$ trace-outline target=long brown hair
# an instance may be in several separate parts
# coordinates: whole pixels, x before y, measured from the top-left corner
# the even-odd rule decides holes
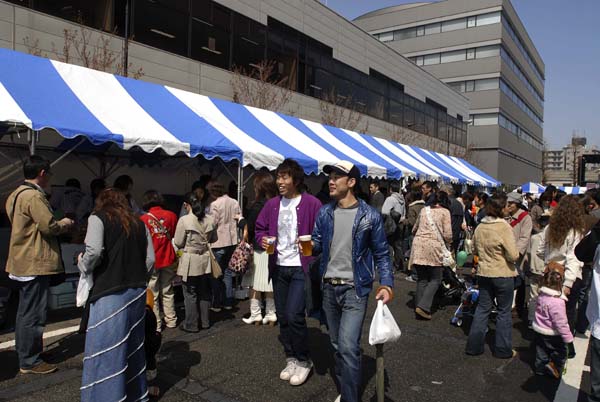
[[[255,194],[255,201],[263,199],[269,199],[277,195],[277,187],[273,176],[269,171],[261,170],[254,175],[253,183]]]
[[[563,244],[570,230],[573,230],[577,233],[582,234],[585,232],[584,209],[575,195],[567,195],[562,198],[552,213],[549,223],[548,229],[547,240],[550,246],[554,248],[560,248]]]
[[[96,199],[96,203],[94,209],[95,214],[99,212],[105,214],[108,220],[114,223],[120,223],[122,226],[127,236],[129,236],[132,228],[137,223],[138,219],[133,213],[131,209],[124,193],[114,188],[107,188],[100,192],[100,193]]]

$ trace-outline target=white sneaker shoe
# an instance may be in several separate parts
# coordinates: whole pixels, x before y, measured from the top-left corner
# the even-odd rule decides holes
[[[313,365],[311,361],[301,363],[297,362],[295,368],[294,374],[290,377],[290,384],[295,386],[302,385],[306,380],[312,369]]]
[[[297,366],[297,360],[293,358],[289,359],[287,359],[287,363],[285,368],[281,371],[280,375],[280,379],[284,381],[289,381],[294,374]]]
[[[334,402],[341,402],[341,395],[342,394],[338,395]]]

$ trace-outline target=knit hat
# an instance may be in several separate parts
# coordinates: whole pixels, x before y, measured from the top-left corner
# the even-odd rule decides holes
[[[522,203],[522,195],[516,192],[511,192],[507,194],[507,202],[511,203],[515,203],[521,205]]]

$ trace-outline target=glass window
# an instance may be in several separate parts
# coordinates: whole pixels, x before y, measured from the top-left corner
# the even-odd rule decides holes
[[[440,53],[436,53],[434,54],[426,55],[422,56],[424,57],[424,65],[428,65],[439,64],[440,62]]]
[[[85,25],[98,29],[108,31],[112,31],[112,19],[113,5],[111,0],[99,0],[95,1],[75,0],[63,0],[41,1],[29,2],[31,1],[19,1],[13,0],[12,3],[27,7],[31,7],[31,3],[33,3],[33,8],[42,12],[75,22],[80,22]]]
[[[500,23],[501,21],[501,13],[499,12],[493,12],[495,13],[490,13],[479,15],[477,17],[477,23],[476,21],[477,26],[487,25],[491,24]]]
[[[471,49],[467,49],[466,53],[466,57],[468,60],[471,59],[475,59],[475,48],[469,48]]]
[[[142,43],[184,56],[188,56],[188,36],[189,14],[178,11],[174,5],[164,5],[158,2],[152,3],[145,1],[136,3],[136,9],[133,22],[136,40]]]
[[[467,17],[467,28],[475,27],[476,25],[476,16],[469,16],[471,17]]]
[[[456,30],[465,29],[467,28],[467,22],[466,18],[460,18],[462,19],[458,19],[447,21],[442,22],[441,31],[444,32],[452,31]]]
[[[494,45],[490,46],[478,47],[476,50],[476,58],[479,59],[489,57],[499,56],[500,54],[499,46],[497,45]]]
[[[394,31],[394,40],[400,40],[413,38],[417,36],[417,30],[415,27],[411,28],[410,28]]]
[[[394,32],[392,31],[388,32],[380,33],[379,36],[379,40],[383,42],[386,42],[394,40]]]
[[[471,123],[475,126],[494,125],[498,125],[498,114],[491,113],[489,114],[483,114],[471,115],[471,116],[473,123]]]
[[[465,82],[466,85],[465,86],[466,89],[464,90],[467,92],[473,92],[475,89],[475,82],[474,80],[470,80]]]
[[[425,35],[427,35],[436,34],[441,32],[441,25],[440,23],[436,23],[434,24],[429,24],[425,26]]]
[[[416,36],[423,36],[425,33],[425,27],[423,26],[421,26],[416,28]]]
[[[445,52],[441,54],[441,63],[446,63],[460,61],[464,61],[466,58],[466,51],[464,50],[457,50],[459,51],[455,51]]]
[[[424,57],[422,56],[417,56],[415,61],[418,66],[423,66],[424,64]]]
[[[403,108],[401,103],[392,100],[391,102],[390,100],[390,122],[398,125],[402,125],[402,112]]]
[[[461,81],[457,82],[454,82],[448,83],[449,86],[456,90],[460,92],[465,92],[465,81]]]
[[[490,79],[486,79],[476,80],[475,83],[475,91],[491,90],[500,88],[499,87],[499,79],[497,78],[494,78]]]
[[[202,62],[226,69],[230,68],[229,67],[230,39],[229,33],[212,25],[194,19],[192,22],[192,42],[191,57]]]

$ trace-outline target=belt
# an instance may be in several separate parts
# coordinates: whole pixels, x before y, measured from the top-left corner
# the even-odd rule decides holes
[[[204,251],[192,249],[183,249],[184,253],[194,254],[201,255],[205,254],[208,250],[209,249],[204,250]]]
[[[348,285],[353,286],[353,282],[349,280],[338,278],[324,278],[324,283],[328,283],[335,286],[344,285]]]

